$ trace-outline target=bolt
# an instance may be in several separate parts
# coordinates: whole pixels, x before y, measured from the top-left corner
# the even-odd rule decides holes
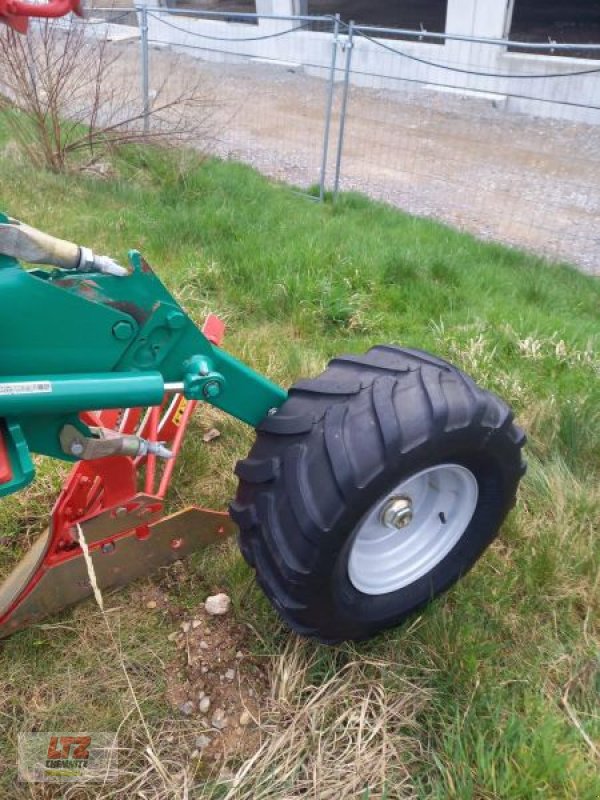
[[[204,385],[203,392],[204,396],[208,399],[212,399],[218,397],[221,393],[221,387],[217,381],[209,381]]]
[[[412,502],[410,498],[405,496],[391,497],[385,504],[381,512],[380,517],[382,524],[389,528],[400,530],[409,525],[413,517]]]
[[[185,315],[179,312],[173,311],[167,315],[166,320],[167,326],[172,330],[176,330],[180,329],[184,326],[185,322]]]
[[[70,450],[72,455],[77,456],[81,456],[84,451],[84,445],[80,441],[76,440],[71,444]]]
[[[134,333],[134,329],[131,323],[127,321],[123,320],[114,324],[112,329],[113,335],[117,340],[124,341],[131,339]]]
[[[112,553],[115,549],[115,544],[111,542],[106,542],[108,543],[104,543],[101,547],[101,551],[106,554]]]

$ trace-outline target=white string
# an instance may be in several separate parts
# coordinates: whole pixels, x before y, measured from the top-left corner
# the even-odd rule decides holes
[[[97,579],[93,563],[90,555],[89,548],[80,524],[76,522],[79,543],[82,549],[84,559],[91,587],[97,604],[102,612],[104,613],[104,604],[103,597],[97,582]]]

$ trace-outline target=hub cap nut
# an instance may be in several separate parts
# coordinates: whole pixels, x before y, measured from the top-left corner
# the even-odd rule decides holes
[[[405,496],[397,496],[389,499],[385,504],[381,512],[381,520],[382,524],[389,528],[400,530],[409,525],[412,520],[413,516],[412,502],[410,498]]]

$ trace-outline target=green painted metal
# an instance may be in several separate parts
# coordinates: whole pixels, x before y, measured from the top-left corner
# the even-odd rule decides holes
[[[131,275],[121,278],[95,273],[75,273],[57,269],[25,271],[17,261],[0,254],[0,399],[0,417],[10,421],[31,451],[70,460],[62,451],[57,437],[65,423],[76,424],[85,432],[75,412],[103,408],[160,404],[166,383],[184,383],[186,397],[205,401],[256,427],[271,409],[279,407],[287,397],[286,392],[207,340],[136,250],[129,253]],[[21,459],[18,474],[29,475],[26,463]],[[17,447],[12,445],[11,458],[17,459]],[[8,219],[0,213],[0,222]]]
[[[62,414],[97,409],[122,408],[124,404],[132,406],[159,405],[164,397],[164,380],[159,372],[138,373],[128,372],[126,373],[82,373],[76,376],[52,375],[44,376],[43,381],[38,378],[32,381],[29,376],[3,376],[0,386],[0,417],[11,417],[19,415],[50,415],[54,413]]]

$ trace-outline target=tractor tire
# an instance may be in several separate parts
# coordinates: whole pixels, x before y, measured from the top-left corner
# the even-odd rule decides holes
[[[364,639],[399,623],[450,587],[471,568],[494,538],[515,501],[518,483],[526,468],[520,453],[526,438],[506,404],[446,361],[422,351],[381,345],[362,356],[335,357],[320,376],[294,384],[284,405],[260,424],[255,442],[247,458],[237,463],[238,491],[229,511],[240,528],[240,548],[266,595],[286,623],[297,633],[328,643]]]

